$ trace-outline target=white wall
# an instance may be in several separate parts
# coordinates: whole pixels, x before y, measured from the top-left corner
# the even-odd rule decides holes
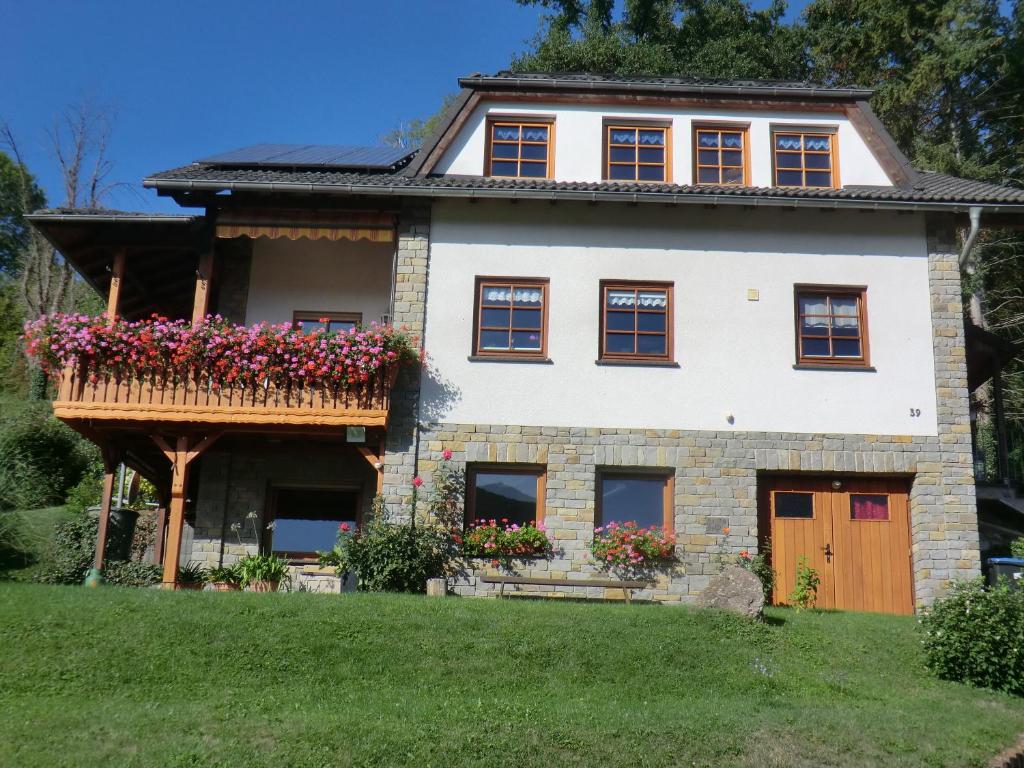
[[[818,112],[769,112],[762,110],[699,111],[694,109],[601,107],[564,105],[550,106],[517,103],[486,102],[478,105],[433,171],[440,174],[483,175],[487,113],[547,115],[555,115],[554,179],[562,181],[597,182],[602,181],[602,119],[607,117],[672,119],[673,167],[672,182],[683,185],[693,183],[692,158],[692,125],[694,120],[750,122],[751,186],[772,187],[772,166],[770,124],[780,124],[836,126],[838,130],[839,176],[841,185],[893,185],[854,127],[843,115]]]
[[[937,426],[927,258],[923,219],[916,216],[881,213],[714,209],[683,207],[527,203],[446,201],[435,205],[432,217],[426,346],[436,373],[424,375],[424,419],[445,422],[557,426],[936,435]],[[597,366],[600,279],[675,281],[675,355],[679,368]],[[550,277],[549,355],[554,364],[471,362],[475,275]],[[871,363],[877,372],[794,370],[794,283],[867,285]],[[760,301],[747,301],[750,287],[759,290]],[[919,408],[922,416],[911,418],[910,408]]]
[[[254,246],[245,322],[251,324],[256,322],[291,323],[294,311],[341,312],[361,312],[364,323],[379,321],[389,310],[394,245],[365,241],[300,240],[257,238]]]

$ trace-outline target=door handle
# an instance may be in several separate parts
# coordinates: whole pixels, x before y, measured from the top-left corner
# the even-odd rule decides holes
[[[826,558],[826,562],[830,563],[833,555],[834,554],[831,548],[830,543],[827,543],[824,547],[824,553]]]

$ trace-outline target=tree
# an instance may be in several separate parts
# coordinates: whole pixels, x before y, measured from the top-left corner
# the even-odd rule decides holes
[[[407,122],[402,122],[393,130],[381,137],[381,141],[386,145],[399,148],[417,148],[436,131],[440,124],[442,118],[456,97],[454,93],[445,96],[441,108],[431,116],[425,119],[418,118]]]
[[[807,75],[803,27],[783,22],[786,6],[784,0],[774,0],[767,9],[755,11],[743,0],[627,0],[616,17],[614,2],[605,0],[517,0],[523,4],[543,6],[553,10],[546,18],[532,50],[521,55],[512,62],[513,69],[524,71],[584,71],[605,73],[698,76],[717,78],[757,78],[799,80]]]
[[[11,275],[16,271],[20,255],[27,246],[30,233],[28,224],[24,218],[26,210],[23,198],[23,188],[27,186],[28,210],[35,210],[45,206],[45,195],[27,169],[16,164],[7,154],[0,152],[0,273]]]

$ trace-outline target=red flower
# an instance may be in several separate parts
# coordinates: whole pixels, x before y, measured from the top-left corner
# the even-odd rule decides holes
[[[350,531],[350,527],[349,523],[345,522],[342,522],[339,527],[341,531],[346,533]]]
[[[445,461],[450,460],[452,457],[452,451],[449,449],[444,449],[442,453],[442,456]]]
[[[412,485],[416,488],[422,487],[423,481],[421,477],[418,476],[413,478]]]

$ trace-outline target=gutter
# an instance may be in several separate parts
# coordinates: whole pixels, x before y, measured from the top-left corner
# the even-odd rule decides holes
[[[752,207],[915,211],[919,212],[940,211],[963,213],[975,207],[968,203],[861,199],[807,198],[680,193],[576,190],[513,189],[400,185],[316,184],[280,182],[223,182],[151,178],[143,179],[143,187],[157,189],[161,194],[194,191],[261,193],[321,194],[381,196],[394,198],[409,197],[542,200],[550,202],[560,200],[592,202],[610,202],[717,205]],[[986,207],[988,213],[1024,213],[1024,204]]]
[[[983,206],[971,206],[969,210],[970,224],[970,230],[959,257],[958,263],[961,270],[966,267],[967,261],[974,246],[981,229],[980,221],[983,210]]]
[[[35,213],[24,216],[27,221],[44,223],[51,222],[77,223],[86,222],[114,223],[118,224],[141,223],[189,223],[201,218],[194,215],[179,214],[157,215],[134,215],[128,216],[112,214],[94,214]]]

